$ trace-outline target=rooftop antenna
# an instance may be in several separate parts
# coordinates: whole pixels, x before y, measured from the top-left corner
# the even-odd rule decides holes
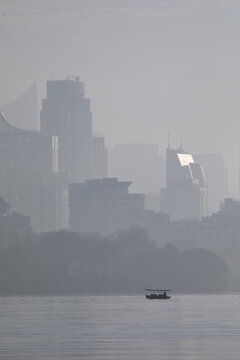
[[[168,132],[168,149],[170,149],[170,134]]]
[[[79,77],[78,76],[70,75],[68,77],[67,75],[67,80],[72,80],[79,81]]]
[[[182,136],[180,134],[180,150],[182,151],[183,150],[182,143]]]

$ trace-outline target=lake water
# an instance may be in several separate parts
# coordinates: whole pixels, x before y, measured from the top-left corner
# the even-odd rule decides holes
[[[199,360],[240,359],[240,295],[173,295],[172,300],[147,300],[142,296],[95,296],[51,297],[0,297],[0,359],[85,359],[104,360],[113,359],[118,360],[125,359],[134,360],[145,359],[180,360],[195,359]]]

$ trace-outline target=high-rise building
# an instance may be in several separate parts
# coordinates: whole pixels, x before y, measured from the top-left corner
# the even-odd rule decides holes
[[[201,219],[202,217],[207,215],[207,194],[205,180],[203,170],[201,164],[195,162],[191,154],[188,153],[182,149],[172,149],[168,147],[166,150],[166,188],[161,190],[161,199],[160,203],[161,211],[169,214],[171,220],[178,220],[186,218],[193,219]]]
[[[47,182],[51,176],[52,172],[52,145],[51,138],[42,136],[39,131],[29,131],[20,129],[15,127],[8,122],[3,114],[0,111],[0,165],[1,169],[0,186],[0,191],[8,203],[14,208],[15,201],[18,196],[18,190],[23,184],[25,185],[34,183],[37,184],[42,184]]]
[[[49,220],[55,218],[55,202],[50,198],[49,193],[45,196],[46,202],[43,196],[46,192],[46,188],[50,184],[54,184],[52,172],[52,139],[48,136],[44,136],[38,131],[29,131],[20,129],[15,127],[9,123],[0,111],[0,166],[1,170],[0,183],[0,193],[11,206],[12,210],[32,217],[31,218],[34,231],[46,231],[55,229],[55,223]],[[51,222],[51,226],[46,225],[46,221]],[[42,210],[39,209],[42,205]]]
[[[56,80],[47,82],[47,98],[43,100],[40,118],[41,124],[41,134],[58,137],[58,148],[59,152],[58,163],[58,169],[61,174],[67,174],[70,181],[83,181],[91,178],[92,164],[92,116],[90,108],[90,100],[85,98],[84,93],[84,83],[79,81],[78,77],[69,77],[65,80]]]

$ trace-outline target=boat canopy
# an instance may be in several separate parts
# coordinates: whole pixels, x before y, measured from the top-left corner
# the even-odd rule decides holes
[[[163,292],[172,291],[168,289],[145,289],[145,291],[146,291],[150,292],[148,291],[155,292]]]

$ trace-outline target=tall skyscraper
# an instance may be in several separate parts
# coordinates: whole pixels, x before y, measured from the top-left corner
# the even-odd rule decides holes
[[[162,211],[169,214],[171,220],[178,220],[186,218],[193,219],[201,219],[202,217],[207,215],[207,193],[203,170],[201,164],[195,162],[191,154],[187,153],[182,149],[172,149],[168,147],[166,150],[166,169],[167,173],[166,182],[166,188],[161,190],[161,201],[160,205]]]
[[[84,83],[79,81],[78,77],[69,77],[65,80],[47,81],[47,98],[42,101],[42,109],[40,117],[41,127],[41,131],[43,135],[58,136],[58,149],[59,153],[58,162],[58,169],[61,174],[67,174],[70,181],[83,181],[91,177],[92,165],[92,116],[90,108],[90,100],[85,98],[84,93]]]
[[[1,170],[0,183],[0,193],[10,205],[12,210],[30,216],[33,228],[36,232],[54,230],[55,228],[55,217],[56,210],[55,199],[55,186],[49,188],[49,184],[54,183],[52,176],[52,139],[48,136],[44,136],[38,131],[29,131],[20,129],[15,127],[9,123],[0,111],[0,166]],[[53,195],[50,196],[50,189]]]

